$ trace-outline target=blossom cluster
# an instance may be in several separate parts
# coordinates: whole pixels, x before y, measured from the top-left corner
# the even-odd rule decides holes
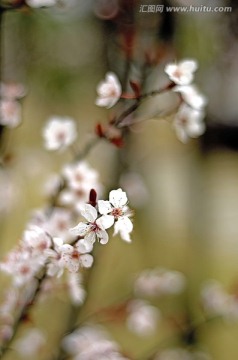
[[[173,91],[179,94],[181,102],[178,111],[175,116],[173,124],[178,138],[185,143],[190,138],[188,137],[195,138],[203,134],[205,130],[204,117],[205,117],[204,108],[207,104],[207,100],[205,96],[199,92],[198,88],[194,85],[192,83],[194,77],[194,73],[198,67],[197,61],[191,59],[187,59],[177,63],[166,64],[165,72],[174,84]]]
[[[128,201],[126,193],[120,189],[110,191],[109,200],[110,201],[98,200],[96,208],[90,204],[85,204],[81,211],[81,215],[85,218],[86,222],[80,222],[78,225],[71,229],[73,235],[83,237],[82,241],[86,248],[91,248],[97,239],[102,244],[107,244],[109,237],[106,230],[114,225],[114,235],[120,234],[122,239],[127,242],[131,241],[130,235],[133,229],[133,225],[130,219],[132,213],[127,205]]]
[[[174,119],[173,123],[178,139],[185,143],[190,138],[188,137],[194,138],[198,137],[204,133],[205,127],[204,119],[205,115],[204,109],[207,103],[207,100],[205,96],[199,92],[198,88],[192,82],[194,78],[194,73],[198,67],[197,60],[186,59],[177,63],[170,63],[166,65],[164,71],[172,82],[173,86],[168,87],[178,94],[180,99],[180,105]],[[110,108],[116,104],[120,98],[136,99],[138,100],[141,98],[139,89],[139,85],[132,83],[132,87],[135,93],[135,95],[122,94],[122,88],[118,77],[113,72],[108,72],[105,77],[106,78],[97,85],[97,94],[96,105],[103,107]]]

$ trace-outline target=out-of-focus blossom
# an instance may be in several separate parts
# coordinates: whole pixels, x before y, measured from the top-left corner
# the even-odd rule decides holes
[[[14,346],[18,353],[23,357],[30,357],[32,360],[32,356],[36,355],[42,348],[45,344],[46,342],[46,338],[42,331],[36,328],[29,330],[26,335],[18,340],[17,341]]]
[[[15,286],[22,286],[33,279],[34,277],[42,267],[44,265],[47,258],[47,252],[51,244],[49,237],[43,230],[37,227],[27,230],[24,234],[19,246],[13,249],[7,256],[0,264],[0,270],[12,276],[13,282]]]
[[[43,135],[45,143],[46,150],[64,150],[76,140],[77,136],[77,131],[75,123],[73,119],[66,117],[51,117],[48,121],[43,130]]]
[[[197,60],[187,59],[177,63],[173,63],[167,64],[165,68],[165,72],[169,77],[171,81],[178,85],[187,85],[191,83],[194,77],[193,73],[197,70],[198,67]]]
[[[80,243],[75,246],[74,246],[67,244],[62,245],[61,250],[61,261],[67,269],[71,272],[78,272],[78,271],[80,267],[84,267],[88,268],[92,266],[93,260],[93,259],[92,255],[85,253],[82,252],[82,246],[80,246]],[[83,251],[88,252],[86,249]]]
[[[145,296],[151,296],[153,297],[165,295],[179,294],[184,290],[186,282],[185,277],[181,272],[164,269],[154,269],[152,270],[148,269],[139,274],[139,275],[135,281],[134,288],[136,295]]]
[[[68,229],[73,226],[72,219],[72,213],[70,210],[58,207],[54,207],[53,211],[51,212],[50,217],[44,209],[35,210],[32,215],[32,216],[28,225],[29,226],[35,225],[40,227],[49,234],[53,238],[57,237],[63,239],[64,242],[72,240],[72,236],[70,236]]]
[[[108,241],[108,235],[106,231],[105,230],[110,226],[106,227],[102,225],[100,221],[100,218],[98,218],[98,213],[96,209],[92,206],[89,204],[85,204],[82,210],[81,211],[82,216],[88,221],[86,222],[81,222],[75,227],[70,229],[73,235],[83,237],[86,247],[91,247],[97,239],[102,244],[106,244]]]
[[[26,92],[25,88],[22,84],[12,83],[0,83],[0,98],[1,96],[0,105],[0,125],[6,126],[10,128],[14,128],[18,126],[21,122],[21,106],[18,100],[25,96]]]
[[[96,105],[103,107],[110,108],[116,104],[120,97],[122,92],[121,87],[121,85],[117,77],[114,73],[110,72],[109,71],[106,75],[105,80],[102,81],[98,84],[97,89],[98,96],[96,100]]]
[[[68,274],[67,281],[69,292],[70,297],[73,304],[78,305],[82,304],[84,301],[86,294],[86,292],[82,286],[82,277],[80,273],[70,272]]]
[[[129,242],[131,241],[130,234],[133,229],[133,225],[129,217],[132,214],[130,210],[127,205],[128,201],[126,193],[120,189],[112,190],[109,195],[109,201],[99,200],[98,205],[99,213],[103,215],[100,219],[100,223],[103,224],[104,228],[110,228],[114,223],[114,235],[119,233],[123,240]]]
[[[6,99],[13,100],[20,99],[26,95],[26,90],[23,84],[17,83],[1,83],[0,86],[0,93],[1,97]]]
[[[99,327],[88,326],[84,326],[67,336],[63,340],[62,345],[65,351],[71,355],[72,355],[74,360],[95,360],[93,359],[102,360],[129,360],[120,354],[120,350],[118,344],[109,338],[108,334]]]
[[[188,105],[194,109],[199,110],[203,110],[206,105],[207,105],[207,100],[206,96],[200,93],[198,89],[195,85],[191,84],[192,85],[176,86],[173,90],[173,91],[178,92],[181,96],[184,102]]]
[[[27,5],[33,8],[48,7],[53,6],[58,3],[56,2],[59,0],[26,0]]]
[[[196,138],[203,134],[205,130],[205,124],[203,120],[205,115],[203,110],[197,110],[191,107],[184,103],[182,103],[175,117],[173,122],[173,126],[176,132],[178,138],[181,142],[185,143],[187,142],[189,138]]]
[[[66,187],[61,193],[59,198],[59,202],[63,205],[70,206],[74,208],[80,214],[81,207],[88,201],[89,194],[91,189],[95,189],[98,195],[102,192],[102,187],[99,181],[99,177],[98,172],[93,169],[84,161],[81,161],[74,164],[67,165],[64,167],[62,172],[66,182]]]
[[[140,336],[148,336],[153,334],[156,330],[158,322],[160,318],[160,311],[155,307],[142,300],[134,300],[129,302],[127,311],[128,309],[127,325],[130,330]]]
[[[0,124],[4,126],[6,126],[10,128],[14,128],[18,126],[21,122],[21,106],[17,101],[10,99],[4,99],[4,98],[0,100]]]
[[[211,281],[206,283],[203,287],[201,295],[202,301],[203,306],[207,313],[214,315],[222,316],[229,320],[238,320],[238,301],[236,296],[228,293],[219,282]]]

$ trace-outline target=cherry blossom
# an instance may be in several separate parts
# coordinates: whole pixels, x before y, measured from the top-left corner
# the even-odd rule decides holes
[[[134,285],[134,290],[136,295],[145,296],[156,297],[164,295],[172,295],[181,293],[184,289],[186,284],[185,276],[181,273],[177,271],[160,268],[153,269],[147,269],[140,273],[136,279]]]
[[[117,77],[114,73],[110,72],[109,71],[106,75],[105,80],[102,81],[98,84],[97,89],[98,97],[96,100],[96,105],[103,107],[110,108],[116,104],[120,97],[122,92],[121,87],[121,85]]]
[[[191,83],[194,77],[193,73],[197,70],[198,66],[197,61],[191,59],[187,59],[181,61],[177,63],[171,63],[167,64],[164,71],[175,84],[180,85],[187,85]]]
[[[45,143],[46,150],[64,150],[75,141],[77,136],[77,132],[74,120],[70,118],[66,117],[55,117],[55,116],[50,118],[43,129],[43,135]]]
[[[204,111],[192,108],[185,103],[182,103],[175,117],[173,122],[173,126],[176,132],[178,138],[181,142],[185,143],[187,142],[189,138],[196,138],[203,134],[205,130],[205,123],[203,122],[204,116],[205,116]]]
[[[146,336],[150,335],[154,333],[157,327],[158,320],[160,319],[160,313],[159,309],[149,304],[145,301],[141,300],[132,300],[128,305],[128,312],[127,325],[130,330],[140,336]]]
[[[51,238],[45,231],[38,227],[35,226],[26,230],[24,233],[19,245],[10,252],[7,256],[0,264],[0,269],[11,276],[14,284],[19,287],[24,285],[34,277],[40,270],[45,263],[47,259],[49,249],[51,245]]]
[[[193,85],[176,86],[173,90],[173,91],[178,92],[181,96],[184,102],[188,105],[194,109],[199,110],[203,110],[203,109],[207,104],[207,99],[205,95],[201,94],[197,87],[196,86],[192,84]]]
[[[84,238],[84,242],[86,246],[87,247],[91,247],[97,239],[102,244],[106,244],[108,241],[108,235],[106,231],[104,230],[111,226],[106,225],[101,223],[101,219],[99,218],[98,217],[98,213],[96,209],[92,206],[89,204],[85,204],[81,211],[81,215],[88,221],[86,222],[81,222],[75,227],[70,229],[71,232],[76,236],[80,236]]]
[[[128,201],[126,193],[119,188],[119,189],[111,191],[109,195],[109,201],[99,200],[98,205],[99,213],[103,215],[100,219],[101,224],[106,228],[111,227],[114,223],[114,235],[119,233],[123,240],[129,242],[131,241],[130,234],[133,229],[133,225],[129,217],[131,216],[131,212],[127,205]]]
[[[78,272],[79,268],[82,267],[88,268],[92,266],[93,260],[93,259],[92,255],[84,253],[82,253],[82,249],[83,247],[79,245],[81,244],[76,244],[76,246],[73,246],[68,244],[64,244],[61,248],[61,263],[71,272]],[[89,250],[84,250],[85,252]]]
[[[73,164],[69,164],[64,167],[62,171],[63,176],[66,182],[66,187],[61,193],[59,198],[59,202],[64,205],[68,206],[72,206],[80,214],[81,207],[88,201],[89,191],[94,188],[98,195],[102,192],[102,187],[99,181],[99,176],[98,172],[88,165],[88,163],[84,161],[80,161]]]

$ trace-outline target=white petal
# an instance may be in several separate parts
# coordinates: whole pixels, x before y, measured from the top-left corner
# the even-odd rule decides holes
[[[165,73],[170,76],[177,70],[177,64],[167,64],[164,69]]]
[[[84,241],[87,248],[91,247],[93,245],[96,240],[96,236],[95,232],[92,231],[90,232],[84,237]]]
[[[114,223],[114,216],[110,215],[105,215],[101,216],[98,220],[97,218],[96,223],[98,225],[100,229],[104,230],[110,228]]]
[[[93,206],[89,204],[85,204],[84,208],[81,211],[82,216],[86,218],[85,219],[89,221],[90,222],[94,222],[96,219],[98,215],[97,210]]]
[[[92,266],[93,262],[93,256],[89,254],[85,254],[81,256],[80,259],[81,265],[86,268],[88,268]]]
[[[54,247],[59,248],[64,244],[62,243],[64,243],[62,238],[54,237],[53,240]]]
[[[131,221],[128,217],[124,216],[117,219],[119,220],[115,222],[114,229],[114,235],[118,234],[118,232],[124,241],[130,242],[131,240],[130,235],[129,235],[133,229],[133,225]]]
[[[189,60],[184,60],[180,62],[179,66],[182,71],[190,72],[192,73],[196,71],[198,67],[198,64],[196,60],[188,59]]]
[[[79,269],[79,264],[80,266],[79,259],[73,259],[71,258],[69,262],[67,262],[66,266],[70,272],[77,272]]]
[[[75,227],[68,230],[70,231],[72,235],[77,236],[85,236],[85,234],[89,231],[90,231],[91,226],[90,224],[86,224],[86,223],[81,222]]]
[[[84,243],[86,242],[82,239],[77,242],[76,247],[79,253],[83,254],[89,252],[91,252],[93,248],[93,244],[90,242]]]
[[[120,188],[116,190],[112,190],[109,195],[109,200],[112,205],[116,208],[118,208],[122,207],[126,204],[128,200],[127,197],[126,192],[122,191]]]
[[[62,257],[63,256],[65,255],[63,254],[69,255],[67,254],[71,254],[74,250],[73,246],[72,246],[68,244],[65,244],[61,246]]]
[[[98,201],[98,209],[100,214],[105,215],[112,211],[112,207],[109,201],[99,200]]]
[[[99,238],[99,242],[102,244],[106,244],[107,243],[109,238],[108,239],[108,235],[106,231],[102,230],[98,230],[97,233],[97,237]]]

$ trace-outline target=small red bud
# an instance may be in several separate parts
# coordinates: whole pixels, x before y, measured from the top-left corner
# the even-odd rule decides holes
[[[95,189],[91,189],[90,191],[89,198],[89,204],[93,206],[94,207],[96,206],[97,202],[97,193]]]

